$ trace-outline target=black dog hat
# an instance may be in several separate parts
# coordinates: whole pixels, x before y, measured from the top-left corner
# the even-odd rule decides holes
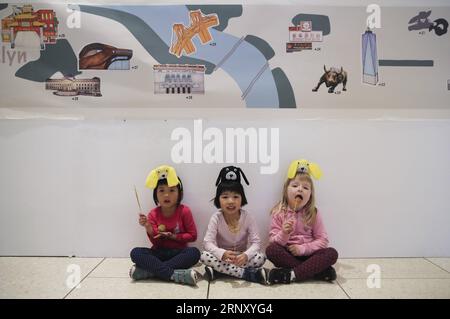
[[[247,185],[249,185],[249,183],[244,173],[239,167],[232,166],[228,166],[223,168],[222,168],[216,181],[216,185],[217,187],[220,183],[227,182],[235,182],[241,184],[241,173],[243,178]]]
[[[222,193],[226,191],[230,191],[235,192],[240,194],[242,199],[241,205],[243,206],[247,204],[247,200],[245,194],[243,186],[241,183],[241,174],[247,186],[249,183],[243,171],[239,167],[231,166],[226,167],[222,168],[217,179],[216,184],[217,188],[216,191],[216,195],[214,199],[214,205],[218,208],[220,208],[220,202],[219,198]]]

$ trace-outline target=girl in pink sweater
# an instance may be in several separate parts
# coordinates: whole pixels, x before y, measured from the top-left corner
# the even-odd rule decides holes
[[[284,185],[282,200],[273,208],[271,226],[269,237],[269,245],[266,250],[267,258],[277,267],[269,271],[268,278],[269,284],[280,283],[289,283],[293,281],[301,281],[309,279],[332,281],[336,279],[336,272],[332,266],[337,261],[338,255],[337,251],[333,248],[328,247],[328,236],[320,213],[315,205],[314,185],[307,169],[295,172],[295,177],[287,179]]]

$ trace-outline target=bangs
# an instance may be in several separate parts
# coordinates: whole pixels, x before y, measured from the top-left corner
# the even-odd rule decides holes
[[[229,183],[225,182],[220,184],[219,185],[217,188],[217,193],[219,196],[224,192],[234,192],[240,194],[242,197],[243,193],[243,188],[241,184],[239,183],[235,183],[231,182]]]
[[[242,184],[235,182],[224,182],[222,183],[221,183],[217,186],[216,195],[214,199],[214,205],[218,208],[220,208],[220,201],[219,199],[221,194],[228,191],[228,192],[232,192],[240,194],[242,200],[241,202],[241,206],[247,205],[247,201]]]
[[[167,179],[163,178],[165,179],[159,179],[157,183],[157,187],[156,185],[155,189],[159,187],[158,186],[164,185],[168,185]]]
[[[289,181],[289,183],[294,180],[298,178],[300,181],[304,181],[308,182],[312,187],[313,183],[313,182],[309,174],[305,173],[297,173],[295,177]]]

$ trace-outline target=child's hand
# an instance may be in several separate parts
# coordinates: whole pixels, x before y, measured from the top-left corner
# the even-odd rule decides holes
[[[236,252],[226,250],[228,251],[225,251],[222,257],[222,260],[226,262],[233,263],[235,262],[236,256]]]
[[[174,240],[176,236],[171,232],[159,232],[158,234],[154,236],[155,240],[157,238],[166,239],[170,239]]]
[[[283,223],[282,227],[282,231],[286,234],[291,234],[294,229],[295,221],[294,219],[290,219]]]
[[[235,265],[241,267],[245,264],[246,264],[248,260],[248,256],[244,253],[243,253],[236,256],[234,262]]]
[[[300,256],[301,254],[301,246],[299,245],[293,244],[295,245],[290,245],[288,246],[288,250],[292,255],[296,256]]]
[[[145,226],[147,223],[147,217],[143,214],[139,214],[139,223],[141,226]]]

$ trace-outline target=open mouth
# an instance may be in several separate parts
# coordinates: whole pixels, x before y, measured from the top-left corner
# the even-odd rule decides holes
[[[303,200],[303,196],[301,195],[296,195],[295,198],[295,200],[301,200],[302,201]]]

